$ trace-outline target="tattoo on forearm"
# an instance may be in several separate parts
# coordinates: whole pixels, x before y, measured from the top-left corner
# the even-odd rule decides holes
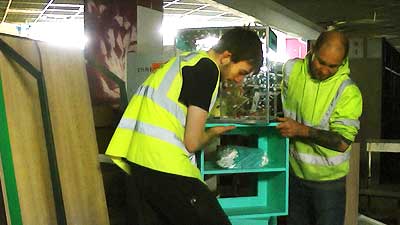
[[[315,143],[321,146],[337,151],[342,151],[344,150],[340,147],[344,145],[342,144],[348,145],[350,141],[349,141],[336,132],[321,130],[313,128],[310,128],[309,133],[309,139]]]

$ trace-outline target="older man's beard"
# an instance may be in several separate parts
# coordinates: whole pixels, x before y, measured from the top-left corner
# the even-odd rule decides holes
[[[310,72],[312,79],[319,80],[321,80],[321,77],[319,76],[317,71],[312,66]]]
[[[317,70],[312,66],[312,63],[310,63],[309,66],[309,71],[312,79],[318,80],[322,79],[321,78],[318,74]]]

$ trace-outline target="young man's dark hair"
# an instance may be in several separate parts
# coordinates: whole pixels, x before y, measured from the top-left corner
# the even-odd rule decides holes
[[[231,58],[234,63],[244,60],[248,61],[252,65],[254,69],[254,73],[258,73],[260,68],[263,63],[263,59],[262,44],[256,32],[249,29],[249,28],[237,27],[224,33],[217,45],[213,47],[213,50],[218,53],[223,53],[224,51],[228,51],[232,53],[232,57]],[[242,43],[247,43],[246,46]]]

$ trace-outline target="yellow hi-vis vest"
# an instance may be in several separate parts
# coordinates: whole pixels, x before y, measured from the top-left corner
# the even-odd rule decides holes
[[[332,77],[322,81],[318,81],[311,78],[309,71],[310,58],[309,55],[304,59],[298,59],[290,60],[285,64],[283,69],[282,94],[282,99],[284,115],[310,127],[330,131],[336,132],[353,142],[359,128],[359,118],[362,112],[362,99],[361,94],[357,86],[349,78],[350,70],[348,66],[348,61],[346,58],[345,62]],[[293,138],[290,142],[290,162],[291,168],[295,175],[303,179],[317,181],[321,181],[338,179],[347,175],[349,168],[350,146],[344,153],[335,151],[301,139]]]
[[[185,129],[187,111],[187,107],[178,101],[183,83],[182,74],[182,68],[185,66],[194,66],[201,58],[207,58],[211,59],[205,51],[184,53],[170,60],[160,68],[151,74],[139,88],[131,100],[113,136],[107,149],[106,154],[120,167],[126,172],[130,174],[130,169],[128,164],[123,159],[154,170],[174,174],[201,179],[199,170],[196,165],[195,155],[187,151],[183,142]],[[219,77],[213,93],[210,106],[210,110],[215,102],[219,85]]]

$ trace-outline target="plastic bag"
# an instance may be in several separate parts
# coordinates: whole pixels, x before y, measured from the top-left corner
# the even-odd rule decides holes
[[[217,153],[216,164],[222,168],[237,169],[248,169],[259,168],[263,167],[268,164],[269,160],[267,154],[264,150],[257,148],[252,148],[240,146],[227,145],[229,146],[225,146],[218,148]]]

